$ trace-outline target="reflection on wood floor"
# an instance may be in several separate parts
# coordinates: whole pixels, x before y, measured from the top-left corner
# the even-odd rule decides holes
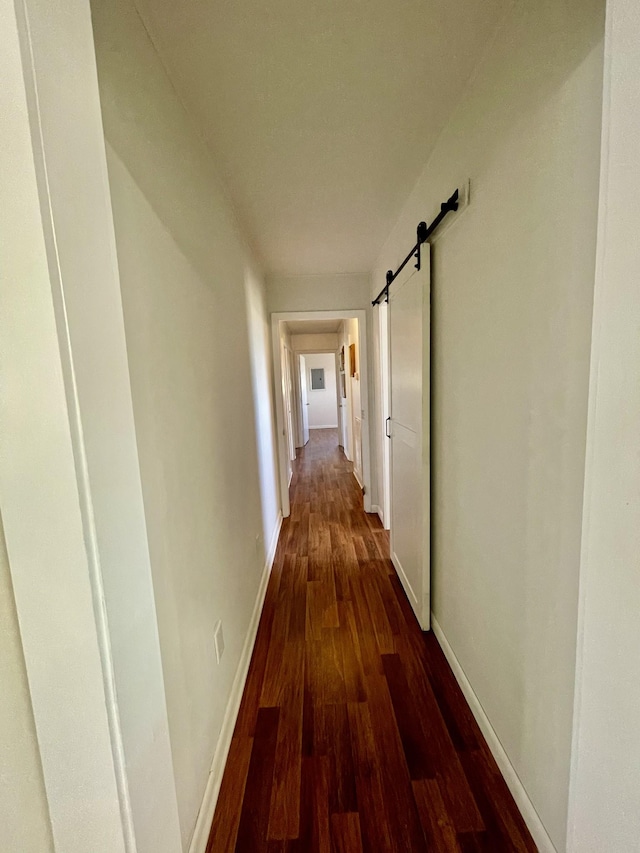
[[[392,853],[416,851],[536,851],[534,845],[433,634],[422,634],[388,557],[388,536],[376,516],[363,513],[361,492],[344,455],[337,445],[337,430],[315,430],[296,461],[291,490],[292,510],[282,529],[243,699],[229,754],[207,850],[212,853],[237,850],[243,853]]]

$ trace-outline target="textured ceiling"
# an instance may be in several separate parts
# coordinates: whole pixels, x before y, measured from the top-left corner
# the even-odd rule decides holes
[[[268,273],[369,272],[406,198],[424,166],[437,137],[495,29],[507,0],[274,0],[134,0],[179,95],[209,144],[243,226]]]

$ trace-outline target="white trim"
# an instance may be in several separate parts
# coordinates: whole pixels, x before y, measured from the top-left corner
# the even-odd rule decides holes
[[[281,512],[284,517],[290,516],[289,488],[292,471],[290,467],[286,445],[285,419],[282,382],[282,364],[280,328],[279,322],[272,320],[272,344],[273,370],[273,381],[276,422],[276,438]]]
[[[402,567],[400,562],[394,552],[392,550],[390,557],[392,563],[408,597],[414,604],[414,613],[418,603],[418,599]]]
[[[335,424],[328,424],[330,425],[325,425],[309,426],[309,430],[316,429],[337,429],[339,425]]]
[[[353,475],[361,489],[363,488],[363,484],[361,480],[361,478],[355,469],[352,470]]]
[[[497,735],[461,665],[445,636],[433,612],[431,618],[432,629],[452,670],[479,727],[501,772],[540,853],[558,853],[547,832],[519,777]]]
[[[639,265],[637,251],[622,235],[630,234],[637,217],[640,175],[635,157],[639,138],[633,108],[637,85],[637,49],[640,27],[637,5],[619,0],[606,0],[602,121],[594,294],[582,517],[574,703],[566,851],[637,850],[639,818],[638,808],[637,659],[635,652],[638,634],[635,610],[639,497],[637,478],[638,438],[633,428],[640,412],[638,389],[638,329],[640,314],[636,285]]]
[[[218,742],[212,762],[202,802],[199,810],[188,853],[205,853],[211,829],[212,822],[235,726],[246,681],[269,580],[279,539],[283,516],[279,513],[267,555],[252,615],[225,713]]]
[[[371,507],[371,511],[372,513],[376,513],[380,519],[380,520],[384,527],[384,522],[383,513],[381,507],[377,505],[372,505]]]

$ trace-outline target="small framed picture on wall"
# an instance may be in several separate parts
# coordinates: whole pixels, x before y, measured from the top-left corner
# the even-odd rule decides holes
[[[355,377],[357,371],[356,348],[356,344],[354,343],[349,345],[350,377]]]

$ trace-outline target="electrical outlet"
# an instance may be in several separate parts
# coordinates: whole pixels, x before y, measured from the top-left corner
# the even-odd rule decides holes
[[[216,658],[218,664],[220,663],[224,650],[224,639],[222,625],[222,621],[217,621],[214,631],[214,639]]]

